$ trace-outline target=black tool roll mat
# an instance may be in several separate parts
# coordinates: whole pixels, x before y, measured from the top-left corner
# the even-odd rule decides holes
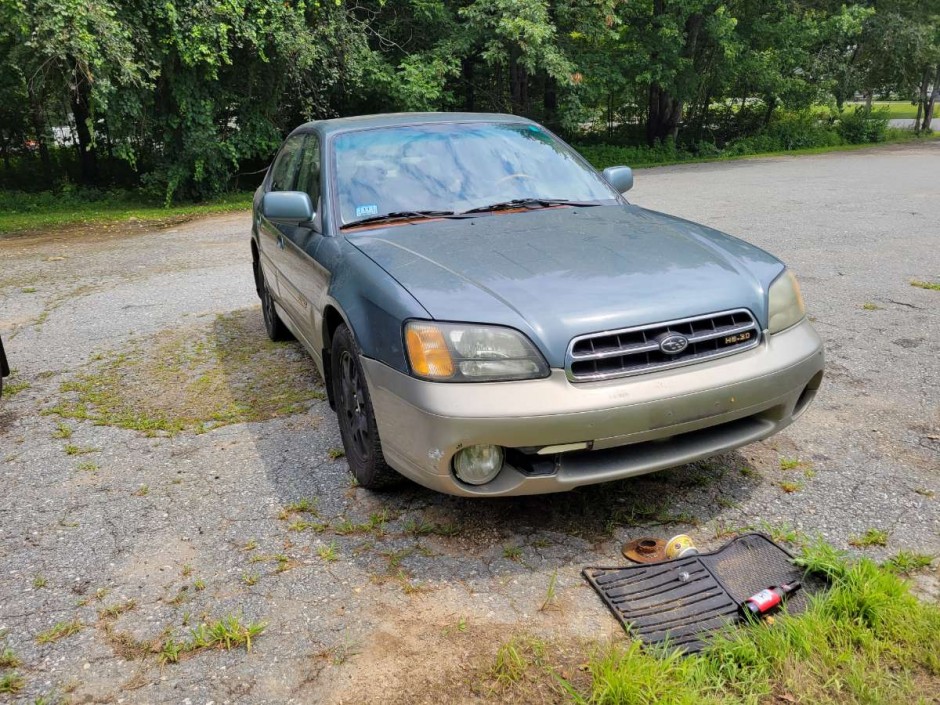
[[[821,580],[804,576],[803,570],[793,565],[791,554],[762,533],[750,533],[737,537],[716,551],[660,563],[614,568],[584,568],[583,574],[624,626],[645,643],[654,644],[666,641],[669,646],[692,652],[700,651],[707,634],[739,618],[739,604],[764,588],[801,580],[802,588],[787,599],[786,610],[792,614],[804,611],[810,594],[825,586]]]

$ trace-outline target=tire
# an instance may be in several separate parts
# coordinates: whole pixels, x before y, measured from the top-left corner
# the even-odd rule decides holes
[[[360,486],[373,490],[379,490],[395,485],[402,477],[385,463],[371,399],[359,359],[359,349],[347,326],[341,324],[334,333],[331,349],[331,376],[338,420],[346,457],[350,471]]]
[[[266,281],[259,265],[258,272],[260,291],[262,312],[266,331],[270,339],[275,342],[287,341],[293,339],[293,335],[281,319],[276,310],[273,297],[268,289]]]

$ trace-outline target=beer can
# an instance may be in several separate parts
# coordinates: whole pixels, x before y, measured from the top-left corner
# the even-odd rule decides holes
[[[681,534],[675,536],[668,541],[665,548],[665,554],[668,559],[674,559],[683,558],[699,554],[699,550],[695,547],[692,540],[688,535]]]

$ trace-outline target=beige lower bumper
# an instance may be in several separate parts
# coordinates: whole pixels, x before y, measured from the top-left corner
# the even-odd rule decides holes
[[[658,373],[601,382],[572,384],[561,370],[553,370],[548,379],[502,383],[435,383],[418,380],[371,359],[362,358],[386,458],[400,473],[434,490],[464,496],[496,496],[555,492],[659,470],[717,454],[768,437],[791,423],[807,406],[821,383],[824,357],[821,341],[810,323],[805,321],[784,332],[766,337],[759,347],[735,356]],[[550,457],[554,465],[549,474],[534,475],[521,463],[507,464],[493,482],[480,486],[468,486],[452,475],[452,456],[461,448],[476,444],[493,444],[511,448],[533,448],[587,441],[593,450],[562,453]]]

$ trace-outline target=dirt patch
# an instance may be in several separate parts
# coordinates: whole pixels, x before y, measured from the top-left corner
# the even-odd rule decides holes
[[[384,703],[390,705],[450,704],[477,702],[544,703],[565,700],[562,682],[577,683],[589,680],[581,666],[600,643],[597,639],[573,635],[558,624],[557,615],[536,614],[527,625],[494,622],[485,611],[476,608],[459,587],[412,598],[406,609],[385,611],[386,616],[379,628],[362,640],[352,640],[316,656],[323,666],[320,685],[326,687],[324,701],[338,705],[357,703]],[[598,635],[605,643],[621,634],[619,627],[612,627],[610,633]]]
[[[312,401],[326,398],[322,383],[309,356],[295,343],[271,343],[265,335],[261,316],[256,308],[218,316],[209,327],[191,326],[167,330],[132,343],[127,348],[96,355],[85,370],[60,386],[66,398],[46,411],[63,417],[90,420],[94,423],[154,433],[202,432],[229,424],[270,419],[305,411]]]

